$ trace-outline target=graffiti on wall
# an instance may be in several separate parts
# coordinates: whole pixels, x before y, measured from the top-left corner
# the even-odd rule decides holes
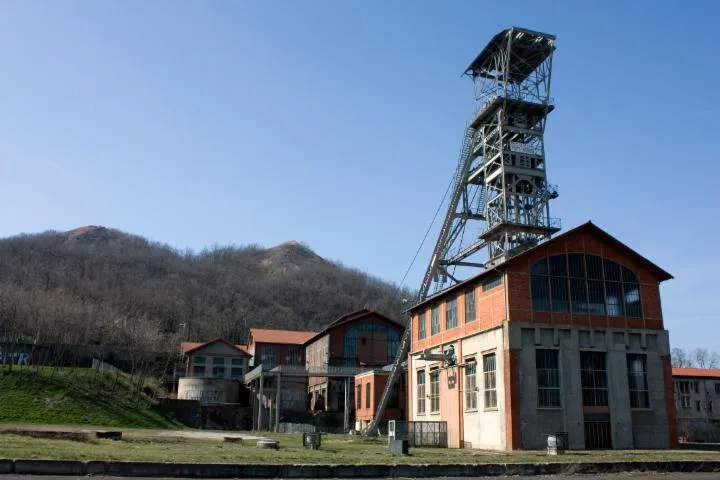
[[[10,352],[6,353],[0,350],[0,365],[29,365],[31,357],[29,353],[25,352]]]
[[[190,385],[186,385],[182,392],[182,399],[191,400],[197,400],[206,403],[217,403],[224,402],[225,393],[224,389],[217,388],[209,385],[192,384]]]

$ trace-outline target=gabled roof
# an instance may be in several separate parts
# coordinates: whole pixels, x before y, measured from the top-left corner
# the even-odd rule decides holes
[[[709,378],[720,378],[720,369],[687,368],[673,368],[672,373],[673,377],[686,377]]]
[[[339,326],[348,323],[370,316],[376,316],[391,323],[405,330],[405,325],[398,321],[382,314],[376,311],[363,308],[359,310],[345,314],[332,322],[319,332],[307,340],[304,344],[308,344],[326,333],[331,329]]]
[[[657,276],[660,282],[667,280],[672,279],[672,275],[643,256],[590,221],[587,222],[566,231],[546,241],[524,251],[514,256],[493,268],[484,271],[459,283],[437,293],[410,308],[409,311],[413,311],[418,307],[447,294],[481,278],[504,270],[513,263],[534,251],[545,247],[570,235],[583,231],[594,235],[613,245],[617,250],[622,252],[626,255],[634,258]]]
[[[204,343],[190,342],[181,342],[181,354],[186,355],[193,353],[206,347],[219,342],[224,343],[230,346],[239,352],[247,356],[251,356],[247,350],[247,346],[239,344],[234,344],[222,338],[218,338]]]
[[[280,330],[268,329],[251,328],[249,334],[250,338],[256,343],[266,343],[298,345],[302,345],[310,338],[316,334],[316,332],[308,331]]]

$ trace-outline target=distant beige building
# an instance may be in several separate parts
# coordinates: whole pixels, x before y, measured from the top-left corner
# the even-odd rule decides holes
[[[249,360],[251,356],[245,345],[235,345],[221,338],[204,343],[195,343],[185,342],[181,344],[181,352],[183,356],[184,376],[178,381],[178,399],[197,400],[204,404],[238,403],[240,399],[240,389],[242,380],[248,369]]]
[[[677,410],[678,434],[689,441],[708,441],[715,442],[720,441],[720,383],[720,369],[678,368],[673,368],[672,372],[674,381],[675,399]]]

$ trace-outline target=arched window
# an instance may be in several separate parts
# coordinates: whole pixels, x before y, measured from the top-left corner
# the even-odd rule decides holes
[[[565,255],[554,255],[537,261],[531,268],[531,290],[533,311],[567,312],[614,316],[642,317],[639,282],[636,275],[626,267],[615,262],[598,256],[574,253]]]

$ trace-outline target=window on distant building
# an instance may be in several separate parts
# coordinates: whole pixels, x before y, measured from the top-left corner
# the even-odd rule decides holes
[[[696,409],[697,411],[701,411],[701,403],[700,401],[696,401]]]
[[[545,311],[583,313],[598,315],[642,317],[639,282],[636,275],[626,267],[615,262],[598,256],[574,253],[565,255],[554,255],[540,260],[534,264],[531,270],[531,291],[533,310],[538,311]]]
[[[234,358],[231,361],[231,378],[236,379],[242,378],[243,374],[244,366],[244,359]]]
[[[288,347],[286,359],[286,365],[303,365],[303,348],[298,346],[292,346]]]
[[[691,398],[692,397],[683,395],[682,397],[681,395],[681,406],[683,409],[687,409],[691,408]]]
[[[477,365],[475,359],[467,359],[465,365],[465,408],[468,410],[473,410],[477,409],[477,386],[476,377]]]
[[[426,336],[426,315],[424,311],[418,314],[418,339],[424,339]]]
[[[676,384],[676,389],[679,393],[684,394],[690,394],[691,392],[691,382],[687,381],[677,381]]]
[[[439,370],[437,368],[430,370],[430,413],[438,413],[440,410],[440,399],[439,378],[440,374]]]
[[[457,327],[457,298],[453,298],[446,301],[446,329],[448,330]]]
[[[536,349],[536,367],[538,391],[538,407],[561,407],[560,386],[559,361],[559,354],[558,350]]]
[[[496,377],[496,357],[495,353],[483,355],[483,370],[484,392],[484,409],[492,409],[497,408]]]
[[[276,346],[266,345],[261,349],[261,364],[265,364],[266,366],[277,365],[277,351]]]
[[[583,406],[598,407],[604,407],[608,406],[608,397],[607,374],[605,352],[580,352],[580,365],[581,383],[583,402]]]
[[[637,354],[627,354],[628,377],[631,408],[649,408],[649,395],[647,379],[646,356]]]
[[[502,283],[502,279],[500,275],[494,275],[485,279],[482,284],[482,291],[487,291],[498,286]]]
[[[425,370],[421,370],[417,372],[417,384],[416,388],[417,392],[417,414],[425,414],[426,405],[425,401],[426,397],[425,382]]]
[[[212,375],[216,378],[225,378],[225,357],[213,357]]]
[[[711,401],[707,401],[706,407],[708,411],[713,411],[713,402]]]
[[[365,408],[368,409],[370,408],[371,394],[371,385],[368,381],[368,383],[366,383],[365,396]]]
[[[471,289],[465,292],[465,321],[466,323],[474,321],[476,318],[475,295],[475,289]]]
[[[192,375],[196,377],[205,377],[206,373],[206,357],[202,356],[195,356],[191,358],[192,364]]]
[[[694,381],[693,383],[695,394],[700,393],[700,382],[698,381]]]
[[[715,392],[716,394],[720,394],[720,383],[715,383]]]
[[[440,330],[439,307],[440,306],[434,306],[431,310],[431,335],[438,334]]]
[[[357,385],[356,390],[356,409],[359,410],[362,408],[362,385]]]

